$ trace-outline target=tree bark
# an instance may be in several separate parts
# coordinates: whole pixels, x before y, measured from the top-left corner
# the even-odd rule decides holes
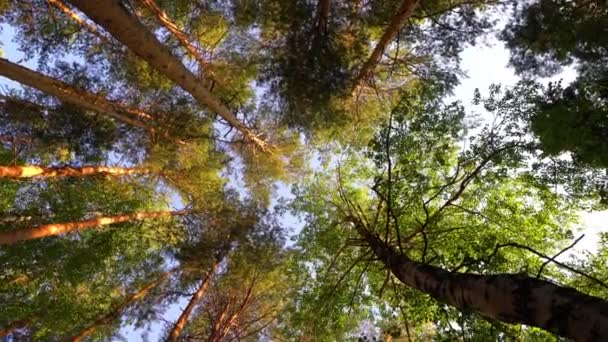
[[[163,9],[159,7],[157,3],[153,0],[141,0],[153,13],[162,24],[166,28],[167,28],[186,50],[190,55],[202,68],[206,69],[208,68],[208,64],[201,55],[196,47],[190,41],[185,33],[177,27]]]
[[[224,307],[220,313],[219,311],[219,314],[216,320],[213,325],[211,332],[207,340],[207,342],[212,342],[217,341],[219,337],[220,338],[222,329],[225,325],[226,318],[228,314],[229,309],[230,311],[231,302],[229,301]]]
[[[375,47],[372,53],[360,70],[355,80],[353,88],[357,88],[362,82],[368,80],[373,72],[376,66],[381,59],[382,55],[388,44],[392,42],[397,36],[399,32],[404,25],[406,21],[410,18],[419,2],[419,0],[403,0],[403,1],[396,15],[391,20],[389,25]]]
[[[239,306],[227,318],[227,313],[231,304],[230,299],[213,327],[212,331],[207,341],[210,342],[219,342],[223,341],[231,330],[237,326],[237,321],[246,308],[249,303],[252,299],[254,288],[256,284],[256,278],[254,277],[248,287],[245,295]]]
[[[242,313],[251,299],[252,292],[254,284],[252,284],[248,289],[247,293],[240,306],[226,319],[225,313],[222,313],[210,336],[207,341],[210,342],[219,342],[223,341],[230,331],[237,325],[236,323]]]
[[[104,97],[91,93],[54,79],[32,70],[26,68],[0,57],[0,75],[28,86],[35,88],[48,94],[55,96],[64,101],[102,114],[106,114],[118,120],[127,124],[145,129],[149,131],[153,131],[152,127],[142,122],[131,117],[131,115],[144,120],[152,120],[153,116],[138,109],[134,108],[129,108],[119,103],[105,99]]]
[[[316,18],[317,16],[316,22],[317,30],[322,30],[325,32],[327,29],[327,25],[330,12],[331,8],[331,0],[319,0],[317,6],[317,13]]]
[[[98,327],[109,324],[113,321],[118,318],[124,309],[133,303],[140,300],[146,296],[149,292],[160,284],[172,274],[176,272],[176,269],[163,273],[159,278],[143,287],[143,288],[126,299],[109,313],[98,319],[95,322],[88,326],[79,333],[70,339],[74,342],[79,342],[94,332]]]
[[[0,232],[0,245],[14,244],[19,241],[29,240],[58,235],[78,230],[82,230],[95,227],[131,221],[158,218],[167,217],[186,214],[186,211],[181,210],[179,211],[141,212],[131,214],[103,217],[99,217],[88,220],[63,223],[46,224],[41,226],[11,231],[6,231]]]
[[[364,238],[375,254],[391,271],[393,275],[406,285],[424,292],[439,301],[459,309],[472,311],[492,320],[538,327],[559,335],[579,341],[600,341],[608,338],[608,302],[599,298],[586,295],[573,289],[556,285],[552,283],[525,275],[513,274],[482,275],[466,273],[455,273],[436,267],[411,260],[385,243],[376,235],[367,230],[363,225],[354,220],[355,226],[360,235]]]
[[[154,68],[188,92],[200,103],[216,113],[265,152],[267,148],[266,143],[249,130],[220,100],[202,85],[200,80],[164,45],[133,15],[122,5],[120,0],[93,1],[87,0],[68,0],[70,2],[132,51],[146,61]]]
[[[213,265],[210,271],[206,274],[197,290],[178,319],[170,333],[167,341],[173,342],[177,342],[187,322],[192,311],[206,292],[210,282],[217,269],[220,263],[217,260]]]
[[[12,178],[16,179],[21,178],[48,178],[71,177],[78,177],[96,175],[111,175],[115,176],[150,173],[151,171],[147,169],[139,168],[108,167],[104,166],[94,166],[72,167],[67,166],[63,167],[47,167],[36,165],[28,165],[24,166],[0,166],[0,178]]]

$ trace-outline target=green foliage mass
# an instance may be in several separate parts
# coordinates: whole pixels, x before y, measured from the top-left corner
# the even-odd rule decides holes
[[[507,24],[501,36],[511,50],[511,63],[518,72],[529,75],[534,74],[546,76],[554,75],[565,66],[574,66],[578,71],[578,77],[571,85],[563,86],[559,84],[551,86],[546,95],[539,102],[540,113],[532,121],[533,128],[543,144],[543,148],[551,155],[566,151],[572,152],[575,158],[594,167],[607,167],[605,148],[606,134],[606,104],[608,100],[607,84],[608,80],[608,54],[605,48],[608,44],[605,32],[608,22],[608,6],[605,2],[597,1],[578,2],[555,0],[543,0],[515,7],[515,20]]]

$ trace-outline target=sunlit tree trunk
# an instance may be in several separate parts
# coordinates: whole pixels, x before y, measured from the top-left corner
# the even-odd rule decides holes
[[[224,307],[217,317],[212,327],[211,333],[207,340],[209,342],[216,341],[220,336],[222,330],[226,322],[226,319],[228,315],[228,312],[231,306],[231,302],[228,302]]]
[[[168,337],[168,341],[174,342],[178,341],[179,337],[184,329],[187,322],[191,313],[195,307],[199,302],[206,292],[210,282],[216,271],[219,265],[219,262],[215,262],[212,267],[210,271],[206,274],[201,283],[199,287],[185,308],[175,324]]]
[[[18,320],[11,323],[7,326],[3,328],[0,328],[0,337],[2,337],[6,336],[19,329],[25,328],[29,323],[29,319],[21,319],[23,320]]]
[[[149,292],[167,279],[172,274],[177,270],[171,270],[163,274],[154,281],[148,284],[122,302],[109,313],[103,316],[90,325],[88,326],[79,333],[70,339],[74,342],[79,342],[94,332],[98,327],[110,324],[119,317],[124,310],[129,306],[145,297]]]
[[[228,316],[226,314],[228,310],[232,303],[228,302],[222,313],[213,328],[212,332],[208,338],[208,342],[222,342],[231,330],[237,328],[237,321],[239,317],[244,311],[247,307],[249,303],[252,298],[253,290],[256,284],[255,279],[250,283],[245,296],[238,307]]]
[[[81,221],[62,223],[56,223],[43,225],[36,227],[0,232],[0,245],[12,244],[19,241],[29,240],[58,235],[78,230],[82,230],[90,228],[124,222],[141,220],[167,217],[186,214],[186,211],[161,211],[159,212],[140,212],[131,214],[102,217],[98,217],[93,219]]]
[[[393,17],[389,25],[378,42],[370,56],[360,70],[355,80],[354,85],[355,88],[370,77],[379,61],[380,61],[384,51],[389,44],[396,38],[399,32],[409,18],[410,18],[420,0],[403,0],[403,1],[397,13]]]
[[[538,327],[559,335],[579,341],[603,341],[608,335],[608,302],[599,298],[589,296],[575,290],[525,275],[515,274],[480,275],[476,274],[450,272],[440,268],[411,260],[385,243],[376,235],[354,220],[356,229],[371,248],[379,260],[404,284],[421,291],[441,302],[462,310],[472,311],[492,320]]]
[[[152,115],[135,108],[130,108],[116,102],[108,100],[101,96],[91,93],[85,91],[58,80],[54,79],[32,70],[26,68],[2,58],[0,58],[0,75],[8,78],[12,80],[37,89],[51,95],[55,96],[64,101],[102,114],[106,114],[120,121],[130,125],[143,128],[149,131],[153,128],[145,123],[134,118],[147,121],[153,119]]]
[[[210,336],[207,341],[210,342],[222,342],[231,330],[237,328],[237,321],[240,315],[243,311],[246,305],[247,304],[243,304],[239,309],[235,311],[229,316],[223,314],[218,322],[215,326]]]
[[[267,150],[267,144],[250,130],[214,95],[202,85],[200,79],[184,66],[182,62],[164,45],[132,14],[123,6],[120,0],[95,1],[83,0],[68,0],[70,2],[132,51],[146,61],[154,68],[188,92],[200,103],[216,113],[256,145],[263,150]]]
[[[149,169],[138,168],[108,167],[104,166],[94,166],[72,167],[67,166],[63,167],[47,167],[36,165],[28,165],[24,166],[0,166],[0,178],[47,178],[70,177],[78,177],[96,175],[100,175],[98,174],[116,176],[151,173]]]
[[[139,0],[147,6],[162,24],[166,28],[167,28],[186,50],[188,53],[202,68],[207,69],[208,64],[199,52],[199,50],[190,41],[185,33],[181,30],[177,26],[166,13],[164,10],[162,10],[154,0]]]

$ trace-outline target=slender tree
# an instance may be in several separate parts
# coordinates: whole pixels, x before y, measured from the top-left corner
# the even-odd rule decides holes
[[[143,299],[147,295],[155,288],[165,281],[168,278],[177,271],[175,269],[164,273],[155,280],[149,283],[123,301],[110,312],[104,315],[75,335],[70,339],[74,342],[79,342],[85,339],[86,337],[91,335],[95,330],[101,326],[106,325],[117,319],[126,308],[136,302]]]
[[[401,29],[412,15],[420,0],[403,0],[398,10],[391,20],[389,25],[384,32],[381,38],[380,38],[371,54],[359,71],[354,81],[354,88],[358,87],[362,82],[367,80],[372,74],[376,66],[381,59],[386,48],[397,36]]]
[[[37,239],[50,236],[54,236],[74,231],[92,228],[107,225],[131,221],[168,217],[186,214],[186,211],[182,210],[178,211],[140,212],[136,213],[104,217],[99,217],[89,220],[61,223],[57,223],[47,224],[36,227],[0,232],[0,245],[13,244],[19,241]]]
[[[57,97],[64,101],[95,111],[102,114],[106,114],[120,121],[133,126],[143,128],[147,130],[153,130],[151,123],[153,116],[138,109],[127,107],[115,101],[110,101],[99,95],[90,93],[78,88],[74,87],[59,80],[54,79],[11,62],[3,58],[0,58],[0,75],[26,85],[40,90],[46,93]]]
[[[206,292],[209,285],[217,270],[219,266],[219,262],[215,261],[211,268],[205,275],[200,284],[198,288],[180,315],[178,319],[170,332],[168,337],[168,341],[174,342],[178,341],[181,334],[185,327],[192,312]]]
[[[205,73],[209,74],[212,72],[206,68],[208,68],[208,64],[202,56],[197,47],[191,42],[186,34],[176,25],[162,8],[153,0],[141,0],[152,12],[167,30],[169,30],[180,43],[188,53],[199,65]]]
[[[173,55],[169,49],[165,46],[132,14],[117,0],[95,3],[89,1],[69,0],[73,4],[113,35],[117,39],[159,71],[191,94],[200,104],[205,106],[228,122],[233,127],[242,133],[244,137],[252,142],[264,151],[268,150],[267,144],[248,128],[217,98],[208,90],[201,85],[199,79],[191,72]]]
[[[224,340],[231,330],[238,330],[237,320],[247,307],[252,298],[255,284],[255,278],[246,289],[245,294],[239,303],[234,303],[230,301],[227,302],[224,308],[220,313],[212,327],[210,335],[208,339],[209,342],[220,342]],[[230,310],[232,306],[237,306],[232,310]]]
[[[102,166],[94,166],[72,167],[68,166],[60,167],[46,167],[38,165],[28,165],[24,166],[0,166],[0,178],[48,178],[71,177],[78,177],[96,175],[110,175],[115,176],[141,174],[151,173],[149,169],[140,168],[110,167]]]
[[[273,228],[263,227],[257,227],[247,234],[247,239],[239,240],[238,245],[234,248],[226,259],[225,266],[220,274],[215,277],[200,304],[200,309],[195,312],[187,329],[187,336],[204,339],[215,342],[237,339],[245,339],[263,336],[272,332],[277,325],[277,318],[285,309],[284,304],[289,292],[289,287],[293,280],[287,269],[288,254],[281,249],[281,240],[277,237],[270,234]]]

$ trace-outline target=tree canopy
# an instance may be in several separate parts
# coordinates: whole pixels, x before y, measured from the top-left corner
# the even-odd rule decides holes
[[[512,341],[600,341],[608,339],[608,236],[600,233],[597,251],[562,257],[579,242],[581,212],[604,210],[608,202],[608,53],[608,8],[605,1],[386,0],[258,0],[195,1],[173,0],[8,0],[0,3],[0,37],[8,42],[0,59],[0,244],[0,335],[13,340],[103,341],[138,338],[126,328],[161,330],[153,339],[173,341]],[[466,75],[460,66],[461,51],[496,36],[511,51],[510,65],[522,78],[517,84],[476,90],[472,105],[449,97]],[[578,75],[573,82],[544,83],[544,77],[557,75],[565,67],[574,67]]]

